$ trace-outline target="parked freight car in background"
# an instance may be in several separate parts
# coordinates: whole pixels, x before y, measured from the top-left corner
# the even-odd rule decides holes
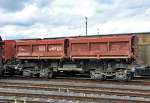
[[[2,52],[3,48],[3,44],[1,36],[0,37],[0,76],[2,76],[3,64],[3,59],[2,54],[3,50]]]
[[[142,65],[141,72],[140,70],[139,75],[144,76],[150,76],[150,33],[146,32],[148,33],[138,33],[137,35],[139,39],[138,45],[139,47],[139,56],[140,58],[139,57],[140,63]]]
[[[150,66],[150,34],[145,34],[147,35],[138,35],[139,39],[139,43],[138,43],[140,50],[140,59],[142,63],[146,66]]]

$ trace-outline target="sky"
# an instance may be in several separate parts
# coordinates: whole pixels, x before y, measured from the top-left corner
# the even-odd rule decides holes
[[[40,38],[62,37],[73,36],[85,36],[85,17],[88,17],[88,35],[94,35],[98,34],[100,35],[109,34],[139,32],[150,32],[150,0],[0,0],[0,34],[3,39],[17,39]]]

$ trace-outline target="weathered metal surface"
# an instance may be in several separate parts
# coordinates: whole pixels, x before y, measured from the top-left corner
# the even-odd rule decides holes
[[[3,44],[1,36],[0,37],[0,70],[3,64],[2,60],[3,60],[2,56],[3,48]]]
[[[150,66],[150,34],[140,34],[138,35],[139,41],[138,43],[139,47],[139,56],[140,54],[139,58],[140,56],[140,62],[145,65],[148,66]]]
[[[134,54],[132,50],[133,44],[132,46],[132,41],[134,36],[113,36],[111,37],[99,37],[83,38],[76,38],[70,39],[69,46],[70,47],[69,49],[70,57],[75,58],[79,58],[77,59],[84,58],[97,58],[97,59],[101,58],[106,59],[115,57],[116,58],[131,58],[135,55]]]
[[[15,40],[4,40],[4,48],[3,57],[5,61],[10,60],[15,57],[15,42],[16,44]]]
[[[22,59],[46,59],[44,58],[48,59],[52,59],[51,58],[55,59],[62,58],[65,56],[64,45],[64,39],[60,39],[62,40],[34,40],[18,41],[16,43],[16,57]]]
[[[150,45],[150,34],[140,34],[138,35],[139,39],[139,45]]]

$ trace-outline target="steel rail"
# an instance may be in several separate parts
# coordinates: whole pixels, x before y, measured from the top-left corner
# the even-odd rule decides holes
[[[84,100],[89,101],[93,101],[98,102],[102,101],[100,102],[104,101],[102,102],[107,101],[112,102],[112,101],[116,103],[124,102],[124,103],[128,102],[126,103],[149,103],[150,101],[140,100],[124,99],[115,98],[101,97],[94,97],[83,95],[85,96],[78,96],[68,95],[56,94],[58,95],[54,94],[42,94],[26,93],[18,93],[4,92],[0,92],[0,96],[14,96],[14,95],[18,97],[34,97],[38,98],[53,99],[60,99],[71,100],[75,100],[86,101]]]

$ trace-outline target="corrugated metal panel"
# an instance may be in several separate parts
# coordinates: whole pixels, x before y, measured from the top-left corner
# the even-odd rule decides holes
[[[150,65],[150,45],[144,45],[140,46],[140,58],[143,64],[144,63],[146,65]]]
[[[17,43],[13,40],[5,40],[4,43],[4,57],[5,61],[9,60],[15,57],[15,43]]]
[[[105,58],[105,59],[109,58],[113,58],[122,57],[131,58],[133,55],[133,53],[131,49],[133,47],[131,46],[132,38],[134,36],[115,36],[111,37],[104,37],[98,38],[100,37],[90,38],[80,38],[70,39],[70,57],[75,58],[79,58],[77,59],[84,58],[97,58],[97,59],[101,58]]]
[[[22,59],[38,59],[36,58],[40,59],[44,59],[55,58],[53,59],[64,58],[62,57],[66,56],[64,46],[64,40],[29,40],[25,41],[17,41],[16,44],[16,57]]]
[[[141,63],[143,63],[145,65],[149,66],[150,64],[150,34],[140,34],[138,35],[139,39],[139,43],[138,41],[139,47],[139,53],[140,51],[139,55],[140,53],[140,59]]]
[[[142,35],[138,35],[139,39],[139,45],[150,45],[150,34],[140,34]]]

